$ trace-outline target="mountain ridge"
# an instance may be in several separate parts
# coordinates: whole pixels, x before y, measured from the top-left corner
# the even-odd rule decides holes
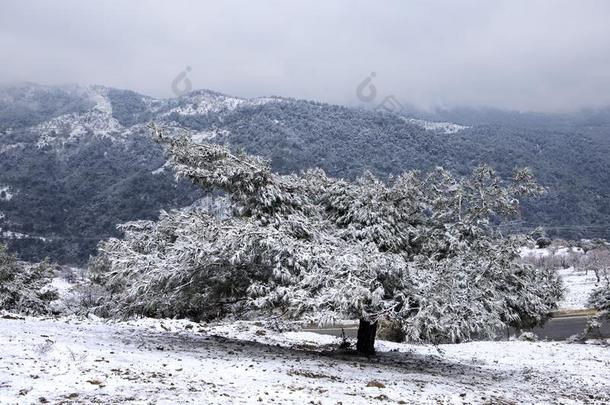
[[[467,174],[476,164],[489,163],[505,178],[516,166],[531,166],[549,192],[542,200],[525,202],[522,229],[544,223],[552,233],[565,237],[608,236],[610,220],[609,192],[610,116],[603,111],[582,115],[545,116],[504,113],[499,120],[497,111],[473,124],[471,116],[445,113],[435,116],[403,116],[317,102],[280,97],[239,98],[208,90],[197,90],[175,98],[157,99],[131,91],[102,86],[39,86],[30,83],[23,88],[17,86],[0,88],[0,188],[9,187],[11,199],[0,199],[0,236],[25,258],[37,259],[46,254],[62,262],[81,263],[93,252],[98,239],[119,235],[114,225],[127,220],[156,218],[159,210],[187,205],[201,197],[202,193],[184,182],[175,182],[173,174],[161,169],[165,162],[162,151],[149,137],[148,123],[153,122],[173,130],[189,130],[194,140],[218,142],[270,159],[273,169],[283,173],[296,172],[314,166],[321,167],[333,176],[352,178],[367,170],[382,178],[410,169],[428,170],[436,166],[443,166],[460,174]],[[48,240],[7,238],[7,233],[42,236]],[[553,228],[573,226],[573,230],[553,232]]]

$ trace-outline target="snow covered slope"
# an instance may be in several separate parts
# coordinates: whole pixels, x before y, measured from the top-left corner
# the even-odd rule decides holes
[[[418,126],[428,131],[432,131],[445,134],[455,134],[470,127],[448,122],[438,122],[423,120],[421,119],[409,118],[404,120],[405,121]]]
[[[171,108],[161,115],[164,117],[170,116],[173,112],[184,116],[199,115],[205,115],[211,113],[215,113],[234,110],[241,107],[261,105],[270,102],[280,102],[284,99],[266,97],[250,99],[229,96],[219,93],[207,90],[200,90],[191,92],[172,101],[168,101],[167,104],[177,103],[178,105]]]
[[[516,162],[532,167],[537,177],[553,188],[549,198],[534,201],[524,206],[523,220],[533,224],[560,225],[569,217],[573,223],[586,224],[592,221],[600,227],[600,237],[607,232],[607,180],[600,174],[607,173],[608,138],[602,127],[600,135],[579,144],[579,148],[565,148],[575,131],[567,130],[565,136],[539,128],[514,128],[479,125],[477,120],[465,120],[455,116],[440,116],[428,122],[414,112],[412,118],[387,115],[335,105],[277,97],[239,98],[207,90],[197,90],[171,99],[157,99],[131,91],[98,86],[44,86],[27,83],[10,87],[0,87],[0,188],[9,187],[11,201],[0,193],[0,228],[14,233],[31,235],[32,239],[8,240],[9,248],[28,260],[38,261],[47,256],[62,263],[83,264],[93,252],[97,239],[117,235],[116,225],[129,220],[154,218],[160,210],[188,205],[193,201],[183,187],[177,190],[172,173],[159,169],[166,163],[162,151],[151,139],[148,124],[152,122],[169,127],[187,129],[196,142],[210,141],[225,144],[269,159],[274,170],[284,174],[318,166],[334,177],[355,178],[367,170],[382,178],[410,169],[429,170],[439,165],[456,173],[468,173],[479,163],[489,163],[503,175],[511,172]],[[574,186],[588,192],[573,194]],[[52,244],[40,244],[41,239],[53,240]],[[453,120],[473,126],[453,124]]]
[[[479,342],[435,347],[379,342],[379,355],[371,358],[329,352],[337,342],[332,337],[300,332],[274,333],[253,324],[201,325],[185,321],[145,320],[111,324],[95,320],[76,320],[4,319],[0,318],[0,403],[140,403],[173,404],[179,403],[240,404],[268,403],[285,404],[378,404],[382,403],[427,404],[608,403],[610,399],[610,352],[603,346],[520,342]]]

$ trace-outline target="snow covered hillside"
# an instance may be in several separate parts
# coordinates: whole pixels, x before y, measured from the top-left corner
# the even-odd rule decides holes
[[[0,318],[0,403],[150,403],[165,404],[188,403],[231,404],[273,403],[290,404],[381,404],[385,403],[424,404],[608,403],[610,399],[610,354],[607,347],[558,343],[504,342],[479,342],[435,347],[379,342],[379,355],[371,358],[329,352],[337,342],[336,338],[302,332],[275,333],[251,323],[236,323],[232,325],[210,325],[168,320],[144,320],[119,323],[106,323],[96,319],[78,319],[42,320],[33,318],[16,319],[6,314]]]
[[[296,173],[318,166],[334,177],[353,179],[367,170],[382,178],[412,169],[429,170],[437,166],[462,174],[469,173],[479,163],[488,163],[505,176],[513,171],[515,164],[531,166],[537,176],[557,197],[536,200],[524,206],[523,220],[529,225],[564,226],[568,217],[573,224],[598,224],[588,228],[590,236],[607,236],[606,182],[608,141],[606,127],[601,127],[578,148],[565,148],[574,132],[585,131],[579,125],[560,134],[543,126],[520,127],[481,125],[478,119],[449,115],[424,117],[413,111],[411,118],[309,101],[277,97],[241,98],[206,90],[196,90],[175,98],[157,99],[131,91],[99,86],[43,86],[29,83],[0,87],[0,222],[6,243],[25,260],[38,261],[47,256],[61,264],[85,264],[100,239],[118,235],[115,225],[131,220],[157,218],[159,210],[186,206],[194,201],[196,192],[186,184],[176,185],[171,171],[158,170],[165,164],[165,156],[151,138],[148,124],[154,122],[171,130],[186,129],[196,142],[214,142],[269,159],[275,172]],[[524,117],[519,115],[508,120],[521,123]],[[13,235],[28,235],[17,240]],[[574,194],[575,189],[587,191]]]
[[[409,118],[404,120],[405,121],[418,126],[428,131],[432,131],[444,134],[455,134],[470,127],[448,122],[438,122],[423,120],[421,119]]]

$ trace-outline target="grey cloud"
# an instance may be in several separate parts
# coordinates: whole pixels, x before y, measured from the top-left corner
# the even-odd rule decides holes
[[[356,87],[371,72],[377,72],[374,82],[380,96],[394,95],[401,101],[425,108],[436,106],[488,106],[525,110],[555,111],[610,105],[610,1],[529,0],[497,1],[480,0],[384,1],[343,0],[327,1],[234,0],[210,2],[194,1],[53,1],[7,0],[0,3],[0,81],[32,81],[50,84],[59,83],[101,84],[134,90],[159,97],[172,96],[171,83],[174,77],[188,66],[192,67],[189,77],[195,88],[207,88],[240,96],[281,95],[345,104],[357,104]]]

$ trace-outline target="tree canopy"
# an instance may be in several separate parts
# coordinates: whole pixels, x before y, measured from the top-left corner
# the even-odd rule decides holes
[[[159,221],[136,221],[121,225],[125,238],[102,241],[94,265],[112,293],[111,313],[156,316],[185,316],[201,320],[232,314],[252,316],[270,314],[294,318],[307,318],[322,324],[338,319],[355,318],[374,323],[383,318],[400,323],[409,340],[421,342],[460,341],[475,336],[492,334],[502,325],[526,326],[544,321],[562,294],[560,281],[552,271],[532,267],[518,260],[518,250],[526,242],[522,237],[502,235],[496,228],[501,220],[519,214],[519,198],[541,193],[529,169],[516,170],[510,182],[505,182],[488,166],[477,167],[469,177],[456,177],[440,167],[426,174],[413,170],[384,182],[367,172],[355,181],[332,178],[317,168],[300,174],[280,175],[272,172],[269,162],[213,144],[194,144],[186,136],[170,136],[154,126],[155,137],[165,148],[175,173],[206,189],[221,191],[232,215],[215,215],[197,204],[161,214]]]

